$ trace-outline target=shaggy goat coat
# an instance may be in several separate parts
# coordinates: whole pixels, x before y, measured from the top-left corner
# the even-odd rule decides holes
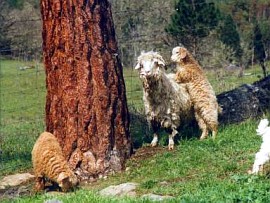
[[[219,108],[215,94],[215,93],[211,85],[207,79],[201,67],[189,52],[185,48],[181,47],[175,47],[172,52],[171,60],[177,64],[177,71],[175,80],[179,83],[187,84],[187,88],[191,98],[193,106],[194,106],[195,116],[198,123],[203,132],[202,131],[201,139],[207,138],[208,134],[208,128],[212,131],[214,139],[217,133],[218,123],[218,112]]]
[[[258,174],[258,173],[263,171],[263,167],[265,164],[266,163],[270,161],[270,127],[268,126],[269,122],[267,119],[262,119],[259,124],[257,130],[257,134],[262,137],[262,143],[259,152],[256,153],[255,159],[252,171],[252,174]]]
[[[190,99],[186,89],[186,85],[180,85],[176,83],[174,79],[175,75],[167,75],[164,71],[165,62],[161,56],[156,52],[149,51],[151,52],[143,53],[138,57],[138,62],[135,68],[139,71],[140,76],[143,86],[143,98],[145,109],[146,116],[148,121],[151,125],[153,129],[154,133],[154,137],[151,145],[156,147],[158,138],[156,133],[160,127],[166,128],[171,130],[172,132],[169,138],[169,149],[173,149],[174,145],[173,137],[178,133],[177,130],[183,120],[186,120],[193,115],[191,105]]]
[[[37,140],[33,148],[32,153],[32,160],[34,171],[36,178],[36,187],[35,185],[37,191],[45,189],[45,178],[46,178],[58,184],[63,191],[67,191],[77,185],[78,181],[76,176],[73,172],[69,167],[68,164],[63,155],[62,150],[56,138],[53,134],[47,132],[43,132]]]

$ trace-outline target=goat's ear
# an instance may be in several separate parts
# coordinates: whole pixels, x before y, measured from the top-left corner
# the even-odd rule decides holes
[[[155,61],[157,64],[165,67],[165,63],[164,60],[160,59],[155,59]]]
[[[184,48],[180,48],[179,52],[181,52],[179,54],[181,59],[184,59],[187,55],[187,50]]]
[[[58,177],[57,180],[58,182],[62,182],[63,178],[64,179],[69,177],[63,172],[61,172]]]
[[[134,69],[136,70],[140,69],[141,64],[138,62]]]

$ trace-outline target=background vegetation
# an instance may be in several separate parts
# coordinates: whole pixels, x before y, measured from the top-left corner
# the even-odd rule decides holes
[[[172,47],[181,43],[196,54],[197,59],[207,68],[223,68],[232,63],[247,68],[254,63],[268,60],[270,55],[270,2],[266,0],[173,0],[164,1],[156,0],[144,0],[140,1],[128,0],[112,0],[112,11],[121,54],[124,67],[133,67],[136,59],[142,50],[156,50],[161,52],[165,57],[169,64],[169,58]],[[0,0],[1,13],[0,14],[0,51],[4,54],[16,54],[20,50],[25,50],[27,53],[25,57],[31,58],[34,54],[40,53],[41,41],[41,28],[39,2],[31,0]],[[222,59],[220,63],[215,62],[219,59]],[[223,52],[222,56],[218,53]],[[204,58],[208,59],[206,62]]]

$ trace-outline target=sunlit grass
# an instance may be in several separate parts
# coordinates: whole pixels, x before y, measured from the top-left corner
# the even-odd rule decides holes
[[[95,203],[120,202],[150,202],[140,198],[141,195],[151,193],[162,195],[169,195],[176,198],[166,202],[268,202],[270,199],[270,191],[269,178],[266,176],[250,176],[247,172],[251,167],[254,160],[254,155],[260,146],[261,140],[255,133],[258,122],[250,120],[238,125],[221,126],[220,131],[216,140],[208,139],[201,141],[194,139],[182,139],[174,151],[169,151],[165,148],[155,154],[150,155],[141,159],[132,159],[127,163],[128,171],[110,176],[105,180],[101,180],[73,193],[57,196],[52,196],[47,194],[22,198],[14,202],[42,202],[49,199],[57,199],[66,202],[91,202]],[[107,198],[99,196],[97,191],[107,186],[120,184],[125,182],[135,182],[140,184],[136,190],[137,198]]]

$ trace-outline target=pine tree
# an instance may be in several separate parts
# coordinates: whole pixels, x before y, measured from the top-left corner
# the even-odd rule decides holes
[[[129,116],[127,106],[126,94],[121,62],[118,56],[118,49],[110,5],[108,0],[98,1],[100,0],[79,1],[57,0],[41,0],[41,14],[43,22],[43,53],[46,76],[46,85],[47,89],[46,104],[46,131],[53,133],[57,138],[69,163],[70,167],[81,172],[79,176],[84,178],[106,173],[110,171],[118,171],[123,169],[125,161],[130,155],[132,149],[129,128]]]
[[[224,20],[224,22],[220,27],[220,39],[224,44],[233,49],[235,53],[235,57],[240,58],[241,58],[242,54],[242,51],[240,43],[240,37],[235,23],[231,15],[227,15]]]
[[[258,60],[261,66],[263,71],[264,77],[266,77],[266,68],[264,62],[264,61],[266,57],[264,46],[262,39],[262,36],[260,28],[257,22],[255,22],[254,31],[254,36],[253,40],[254,52],[255,59]]]
[[[215,29],[218,23],[219,19],[219,11],[215,7],[214,3],[208,3],[204,0],[179,0],[175,6],[175,12],[171,17],[171,21],[169,25],[165,29],[166,32],[175,39],[178,43],[182,43],[184,45],[188,48],[192,49],[194,54],[196,54],[196,52],[199,40],[209,35],[211,30]]]

